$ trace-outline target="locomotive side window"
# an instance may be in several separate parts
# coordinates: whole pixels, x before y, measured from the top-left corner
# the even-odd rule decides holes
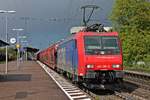
[[[74,40],[75,44],[75,50],[77,47],[77,40],[76,39]]]
[[[84,39],[85,52],[87,55],[91,55],[104,54],[119,54],[120,52],[119,46],[118,43],[118,37],[110,36],[85,36]]]

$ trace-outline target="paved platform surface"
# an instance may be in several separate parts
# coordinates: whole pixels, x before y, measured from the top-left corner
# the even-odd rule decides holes
[[[10,62],[8,65],[8,75],[2,75],[0,78],[0,100],[69,100],[67,97],[54,82],[45,72],[41,67],[39,64],[34,61],[26,61],[20,63],[20,67],[18,69],[16,66],[16,62]],[[5,64],[0,64],[0,73],[3,74],[5,69]]]

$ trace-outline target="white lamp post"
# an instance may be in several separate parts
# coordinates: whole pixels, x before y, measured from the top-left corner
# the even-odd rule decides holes
[[[16,11],[12,11],[0,10],[0,13],[5,13],[6,27],[6,40],[4,41],[8,42],[8,34],[7,30],[8,26],[7,28],[8,21],[8,17],[7,19],[9,13],[10,14],[16,13]],[[6,65],[5,74],[7,74],[8,70],[8,47],[6,45],[6,55],[5,53],[6,57]]]
[[[19,68],[19,60],[20,56],[19,45],[20,47],[19,42],[19,32],[25,30],[23,29],[12,29],[13,31],[17,31],[17,46],[16,44],[17,48],[17,68]]]

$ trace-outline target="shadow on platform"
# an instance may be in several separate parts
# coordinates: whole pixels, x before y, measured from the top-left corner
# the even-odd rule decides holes
[[[30,74],[10,74],[6,75],[1,75],[0,78],[0,82],[4,82],[15,81],[31,81],[31,79],[32,75]]]

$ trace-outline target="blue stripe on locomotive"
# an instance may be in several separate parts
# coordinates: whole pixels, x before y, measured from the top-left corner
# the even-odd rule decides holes
[[[58,47],[58,50],[62,50],[61,54],[60,51],[57,56],[58,56],[57,58],[58,58],[58,59],[57,59],[58,63],[63,62],[62,66],[60,66],[64,68],[60,68],[66,70],[67,71],[71,70],[71,72],[74,72],[74,70],[77,74],[78,59],[77,51],[76,44],[75,40],[70,40],[62,44]],[[59,58],[59,56],[63,57],[61,58],[63,59],[59,59]],[[70,69],[67,69],[67,65],[69,68]],[[62,60],[64,61],[59,61]]]

